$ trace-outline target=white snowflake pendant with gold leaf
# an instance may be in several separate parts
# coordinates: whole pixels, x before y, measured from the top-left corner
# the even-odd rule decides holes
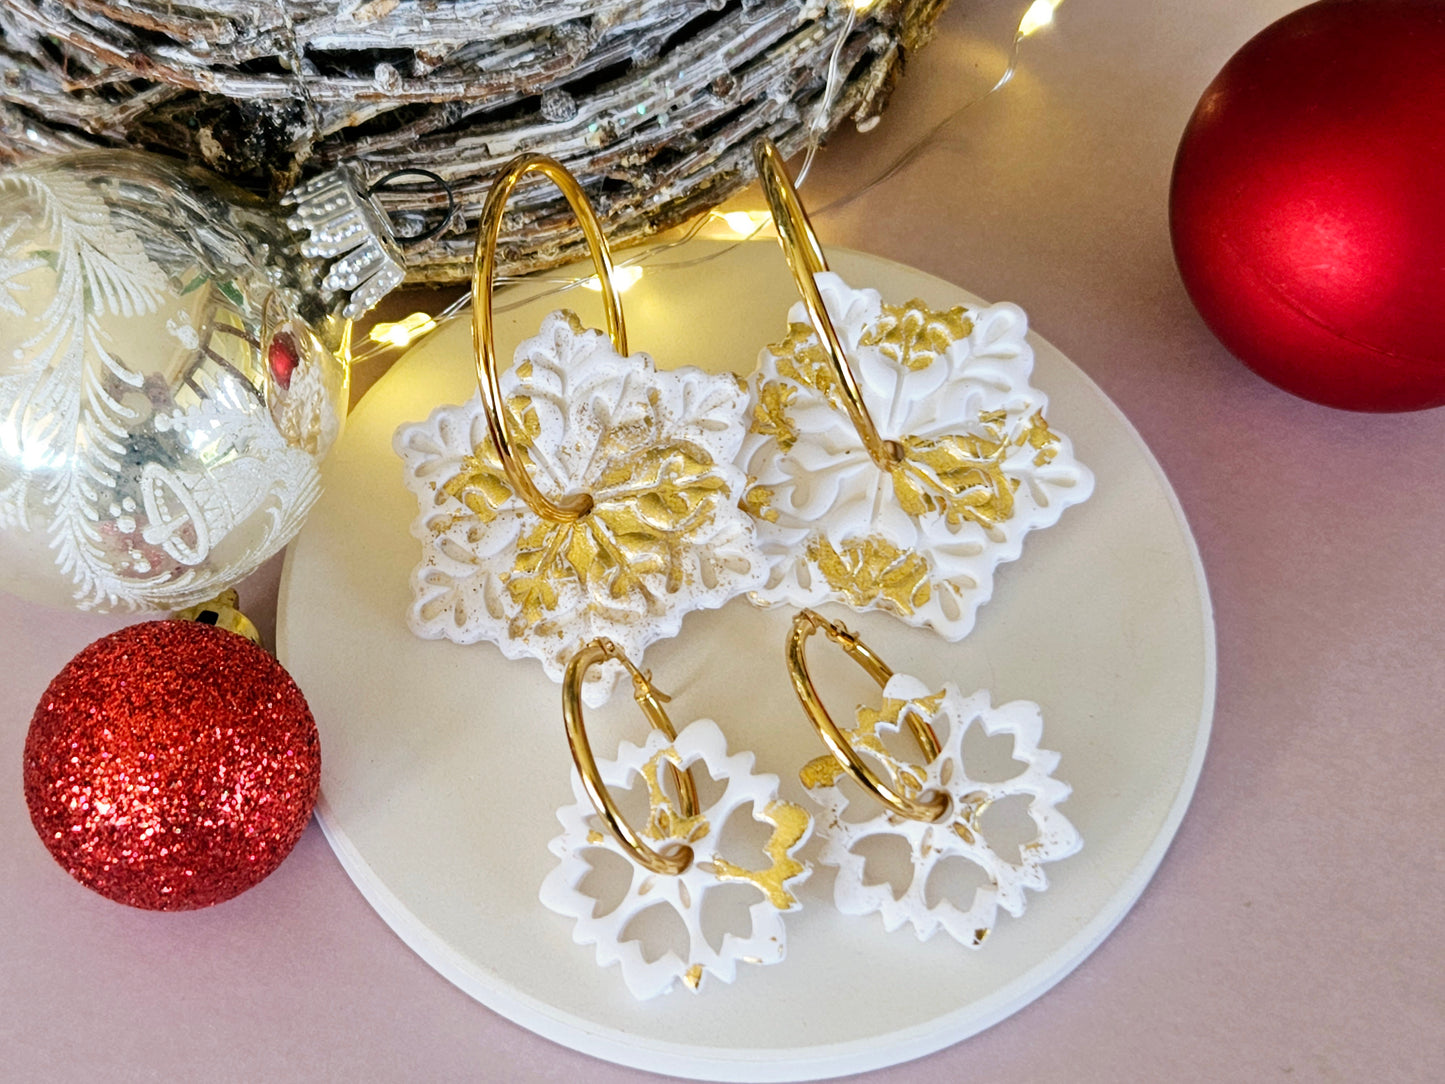
[[[422,559],[413,572],[409,625],[421,637],[467,643],[494,641],[509,659],[537,658],[551,679],[561,682],[567,660],[584,643],[603,636],[639,662],[648,643],[677,634],[685,613],[717,606],[763,582],[767,573],[750,517],[738,508],[745,477],[735,463],[750,403],[746,390],[733,374],[713,375],[692,367],[658,371],[646,353],[620,357],[602,332],[583,328],[572,312],[554,312],[543,320],[539,334],[519,345],[514,364],[500,378],[513,432],[521,437],[524,463],[541,489],[554,495],[591,493],[594,509],[575,523],[557,523],[541,518],[513,493],[492,445],[479,393],[462,405],[438,407],[425,422],[402,425],[393,443],[404,463],[406,483],[421,504],[411,532],[423,543]],[[589,672],[583,698],[592,707],[604,702],[623,670],[611,661]]]
[[[1074,458],[1068,438],[1052,430],[1045,417],[1047,398],[1029,383],[1033,362],[1025,314],[1013,304],[935,311],[916,299],[900,306],[883,303],[875,290],[851,290],[836,273],[815,277],[880,437],[897,443],[904,455],[889,471],[873,462],[848,415],[827,355],[800,304],[790,310],[788,338],[763,350],[753,379],[756,404],[742,458],[749,477],[744,505],[758,520],[758,537],[770,564],[769,580],[751,596],[758,602],[808,606],[835,600],[860,611],[881,610],[957,641],[972,631],[978,606],[990,599],[996,565],[1018,558],[1027,532],[1054,524],[1065,507],[1085,501],[1093,490],[1093,474]]]
[[[753,773],[753,753],[728,754],[724,735],[714,721],[702,718],[685,727],[672,742],[656,728],[642,747],[623,742],[614,761],[597,760],[602,781],[610,788],[624,789],[640,778],[649,794],[649,815],[641,835],[661,851],[673,843],[690,846],[694,860],[678,875],[655,874],[629,858],[627,850],[601,825],[578,772],[571,772],[575,803],[557,810],[563,831],[548,847],[560,861],[540,886],[540,901],[551,910],[574,920],[573,940],[580,945],[595,945],[598,966],[619,965],[628,990],[638,999],[649,999],[681,984],[697,992],[706,976],[731,983],[738,963],[773,964],[784,959],[786,943],[783,915],[801,908],[793,890],[809,875],[810,867],[793,856],[811,834],[812,820],[803,808],[778,798],[778,776]],[[710,938],[703,927],[704,903],[712,889],[737,884],[757,890],[749,909],[750,928],[745,937],[729,932]],[[660,775],[668,763],[683,771],[697,763],[725,789],[694,817],[684,817],[663,790]],[[633,919],[656,906],[675,912],[688,934],[685,958],[672,949],[648,959],[641,938],[627,936]],[[593,868],[588,855],[601,850],[628,861],[632,876],[617,906],[599,915],[599,901],[580,887]],[[752,819],[770,825],[769,839],[760,853],[734,852],[724,830],[733,812],[750,806]]]
[[[947,795],[950,805],[939,822],[912,820],[879,806],[875,817],[849,810],[849,798],[837,784],[844,770],[830,754],[811,761],[800,774],[804,786],[822,808],[815,821],[822,863],[837,867],[833,897],[840,912],[850,915],[879,914],[889,933],[908,922],[922,941],[943,930],[960,943],[977,948],[992,930],[1000,907],[1016,918],[1025,911],[1025,889],[1041,891],[1048,887],[1043,864],[1070,857],[1083,846],[1078,832],[1056,807],[1071,794],[1071,787],[1052,776],[1060,755],[1039,747],[1043,724],[1038,704],[1017,700],[993,708],[987,690],[964,697],[951,682],[935,693],[916,677],[898,673],[885,685],[881,709],[859,708],[857,728],[843,732],[850,744],[880,767],[892,786],[911,798],[933,790]],[[972,777],[962,749],[966,732],[977,725],[986,736],[1010,735],[1017,774],[999,782]],[[1012,796],[1025,796],[1035,838],[1017,847],[994,847],[980,818],[990,806]],[[899,896],[887,880],[865,874],[866,860],[858,845],[880,835],[901,839],[907,845],[912,874]],[[882,739],[907,724],[910,713],[940,732],[941,753],[928,765],[915,765],[891,756]],[[980,868],[984,879],[965,911],[940,893],[930,905],[928,882],[944,861],[959,857]]]

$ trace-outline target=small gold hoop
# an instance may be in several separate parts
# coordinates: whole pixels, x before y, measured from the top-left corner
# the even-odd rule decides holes
[[[815,631],[822,631],[883,688],[893,675],[892,670],[853,633],[842,625],[831,622],[805,608],[794,617],[787,645],[787,662],[794,689],[808,717],[834,757],[862,787],[895,812],[910,819],[931,822],[941,819],[950,807],[946,794],[936,792],[911,798],[898,793],[882,781],[836,726],[821,701],[808,671],[805,650],[806,641]],[[928,763],[939,755],[940,747],[936,736],[929,725],[910,712],[908,718],[910,729]]]
[[[602,779],[585,732],[581,694],[582,682],[589,668],[606,659],[613,659],[622,663],[632,677],[635,699],[652,726],[672,740],[676,740],[676,731],[661,704],[670,699],[651,684],[650,675],[641,672],[611,641],[599,638],[588,643],[570,660],[563,682],[564,721],[573,759],[590,799],[607,828],[641,865],[655,873],[677,875],[687,869],[693,858],[693,849],[685,844],[673,844],[663,853],[649,847],[626,821]],[[669,761],[667,766],[679,799],[683,819],[697,817],[698,799],[690,768],[684,771]]]
[[[492,297],[496,274],[497,250],[505,206],[516,185],[529,173],[542,173],[562,192],[582,228],[603,294],[608,334],[617,352],[624,357],[628,355],[627,339],[621,301],[613,280],[613,263],[601,225],[580,183],[559,161],[541,154],[524,154],[513,159],[504,169],[490,190],[479,221],[471,282],[473,343],[479,384],[489,431],[504,471],[515,493],[540,517],[558,523],[575,522],[590,513],[593,502],[590,493],[573,494],[553,500],[541,493],[524,467],[508,429],[495,351]]]
[[[827,310],[814,276],[829,269],[815,232],[801,203],[781,153],[770,139],[761,136],[753,145],[754,160],[782,249],[813,326],[828,355],[841,388],[847,412],[869,455],[881,470],[889,470],[903,458],[903,451],[896,442],[883,439],[876,428],[847,359],[847,355]]]

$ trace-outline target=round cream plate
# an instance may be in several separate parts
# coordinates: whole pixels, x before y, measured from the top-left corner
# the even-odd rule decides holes
[[[458,320],[409,353],[364,397],[325,467],[326,492],[288,554],[279,609],[279,656],[306,692],[320,729],[324,753],[319,822],[348,873],[390,927],[444,976],[499,1014],[568,1047],[623,1064],[688,1077],[751,1081],[814,1079],[904,1062],[961,1040],[1014,1012],[1060,981],[1106,937],[1145,888],[1180,823],[1201,768],[1212,716],[1215,675],[1214,632],[1206,585],[1192,537],[1168,482],[1141,439],[1099,389],[1056,349],[1034,334],[1035,384],[1050,397],[1049,421],[1097,476],[1095,496],[1025,542],[1022,560],[1002,566],[974,633],[956,645],[882,615],[823,608],[851,625],[889,664],[930,684],[991,689],[994,704],[1025,698],[1042,706],[1044,746],[1063,755],[1055,775],[1074,787],[1062,809],[1085,840],[1081,853],[1046,868],[1050,884],[1017,920],[1004,915],[981,949],[884,931],[879,917],[844,918],[831,907],[832,871],[820,867],[798,891],[805,909],[789,917],[787,959],[774,967],[740,967],[737,979],[640,1003],[571,936],[571,923],[538,903],[559,807],[572,801],[559,691],[535,661],[508,662],[496,647],[420,640],[407,631],[408,576],[421,551],[408,528],[417,511],[390,443],[395,428],[474,392],[469,326]],[[790,610],[763,611],[738,598],[721,609],[688,615],[678,638],[653,645],[645,658],[677,724],[713,717],[734,749],[753,749],[759,769],[782,777],[782,796],[810,808],[796,770],[824,750],[795,701],[783,657]],[[624,295],[632,346],[669,365],[750,372],[761,346],[782,337],[795,292],[776,244],[745,244],[701,265],[648,273]],[[895,304],[917,297],[935,307],[981,303],[959,288],[915,270],[859,253],[831,252],[832,266],[855,286],[873,286]],[[877,688],[821,636],[809,648],[815,677],[838,718]],[[588,719],[593,747],[604,757],[647,731],[625,687]],[[554,296],[499,314],[499,352],[504,359],[558,301]],[[589,324],[601,320],[596,294],[576,290],[563,297]],[[683,250],[689,258],[719,250],[701,241]]]

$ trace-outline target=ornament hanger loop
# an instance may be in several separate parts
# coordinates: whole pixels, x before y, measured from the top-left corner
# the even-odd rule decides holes
[[[815,232],[801,203],[780,151],[770,139],[762,137],[753,144],[753,154],[760,182],[767,199],[779,241],[814,328],[828,356],[838,380],[848,414],[869,455],[881,470],[889,470],[903,458],[903,451],[896,442],[883,439],[872,420],[836,329],[829,315],[814,276],[829,269]]]
[[[591,666],[608,659],[619,661],[633,678],[635,700],[652,726],[675,742],[677,733],[661,704],[670,699],[652,685],[649,674],[642,672],[610,640],[598,638],[585,645],[570,661],[563,681],[563,705],[564,721],[574,762],[593,805],[609,830],[642,866],[656,873],[675,876],[687,869],[693,858],[693,849],[685,844],[674,844],[663,853],[650,848],[627,822],[602,779],[585,732],[581,694],[583,679]],[[667,766],[677,793],[683,818],[695,818],[699,812],[696,788],[690,769],[682,771],[669,761]]]
[[[935,792],[912,798],[898,793],[882,781],[836,726],[823,705],[808,671],[805,650],[806,641],[815,631],[822,631],[882,687],[893,677],[893,671],[854,634],[842,625],[830,622],[811,610],[805,609],[795,615],[787,644],[787,662],[794,689],[809,719],[833,755],[858,784],[893,811],[910,819],[929,822],[939,821],[951,805],[946,795]],[[908,716],[910,730],[929,763],[940,754],[940,746],[929,725],[910,712]]]
[[[266,343],[284,318],[284,310],[280,316],[274,313],[279,308],[284,309],[283,299],[278,291],[274,288],[268,290],[263,298],[260,310],[260,339],[263,350]]]
[[[431,239],[442,233],[451,222],[455,209],[455,193],[452,185],[437,173],[422,168],[403,168],[391,171],[382,176],[366,190],[365,195],[369,197],[389,186],[399,178],[413,176],[429,179],[442,189],[447,199],[446,212],[438,223],[429,229],[414,235],[393,237],[397,243],[403,245],[415,245]]]
[[[492,297],[496,274],[498,243],[506,202],[518,183],[529,173],[542,173],[559,189],[571,207],[584,233],[603,294],[608,334],[618,355],[628,356],[627,338],[620,298],[614,283],[612,258],[598,218],[578,180],[558,161],[540,154],[524,154],[512,160],[495,181],[484,204],[478,228],[471,283],[473,343],[480,389],[488,428],[504,471],[515,492],[536,514],[549,521],[561,523],[575,522],[590,513],[594,501],[589,493],[573,494],[554,500],[541,493],[525,469],[508,428],[495,351]]]

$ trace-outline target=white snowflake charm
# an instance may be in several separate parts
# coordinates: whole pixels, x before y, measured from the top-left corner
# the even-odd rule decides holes
[[[743,505],[758,519],[758,537],[770,566],[768,582],[751,596],[762,604],[812,605],[835,600],[860,611],[881,610],[957,641],[972,631],[977,608],[991,597],[994,568],[1019,556],[1026,533],[1056,523],[1064,508],[1088,498],[1094,476],[1074,458],[1069,440],[1048,426],[1046,397],[1029,383],[1033,360],[1024,312],[1012,305],[933,310],[920,300],[888,305],[874,290],[854,290],[827,268],[780,159],[768,143],[755,154],[784,248],[805,301],[790,310],[787,338],[762,350],[753,383],[756,406],[741,458],[749,478]]]
[[[418,635],[464,643],[491,640],[511,659],[535,657],[553,680],[561,681],[565,661],[590,639],[605,635],[639,660],[648,644],[676,634],[686,613],[716,607],[764,582],[766,570],[750,517],[738,507],[745,479],[735,463],[750,402],[745,388],[733,375],[711,375],[692,367],[659,372],[646,354],[628,355],[625,329],[597,224],[570,175],[550,159],[524,155],[498,183],[484,210],[479,277],[474,280],[473,308],[482,376],[480,393],[463,405],[438,408],[425,422],[401,426],[393,441],[421,510],[411,529],[424,548],[414,575],[409,624]],[[490,286],[502,204],[513,183],[531,169],[546,173],[568,194],[592,241],[608,307],[609,336],[583,328],[574,314],[557,311],[544,319],[539,334],[519,346],[513,367],[499,376],[492,347]],[[605,701],[622,670],[610,664],[594,673],[585,691],[588,704]]]
[[[822,844],[820,862],[837,867],[834,894],[838,911],[850,915],[880,914],[889,933],[908,922],[922,941],[942,929],[961,944],[978,947],[993,929],[999,907],[1018,918],[1026,908],[1025,889],[1047,889],[1043,864],[1069,857],[1082,847],[1081,837],[1056,806],[1071,794],[1070,786],[1052,777],[1059,755],[1039,747],[1043,721],[1036,703],[1016,701],[993,708],[986,690],[964,697],[951,682],[934,692],[912,675],[894,674],[847,630],[806,611],[795,620],[789,658],[804,707],[832,752],[805,765],[799,778],[822,808],[815,827]],[[803,641],[815,630],[824,631],[884,685],[881,708],[859,707],[856,728],[840,732],[822,708],[801,661]],[[980,820],[988,806],[1011,796],[1026,796],[1036,835],[1013,855],[991,846]],[[965,735],[975,724],[989,737],[1006,734],[1013,738],[1012,757],[1023,769],[1003,782],[972,778],[962,750]],[[902,839],[908,847],[912,876],[899,896],[888,882],[865,878],[866,858],[857,845],[879,835]],[[965,911],[944,897],[931,906],[927,898],[929,878],[945,860],[959,857],[979,867],[986,879]],[[846,773],[883,805],[872,819],[845,818],[850,800],[837,784]],[[883,736],[906,725],[925,752],[926,764],[918,765],[898,759],[885,747]],[[935,728],[947,728],[941,745]]]
[[[697,719],[675,736],[660,702],[667,699],[608,641],[593,641],[571,662],[564,686],[564,710],[576,769],[571,776],[576,802],[557,811],[563,830],[548,846],[560,862],[543,881],[539,898],[548,909],[574,920],[573,940],[580,945],[595,945],[598,966],[620,965],[627,989],[640,1000],[671,991],[679,982],[696,992],[705,976],[732,983],[739,961],[764,965],[781,961],[786,953],[783,914],[800,909],[793,890],[811,870],[793,855],[807,840],[812,824],[803,808],[779,799],[777,776],[753,773],[752,753],[728,754],[723,734],[712,719]],[[632,674],[637,701],[654,726],[641,747],[623,742],[615,760],[595,762],[582,727],[580,689],[586,669],[607,658],[618,662]],[[710,940],[703,927],[703,904],[711,890],[728,884],[755,887],[759,898],[749,907],[750,929],[745,937],[729,933]],[[625,936],[634,918],[654,907],[668,908],[681,919],[688,941],[685,957],[671,950],[649,961],[639,940]],[[578,887],[592,869],[587,855],[600,850],[623,857],[631,864],[631,878],[616,908],[597,916],[598,901]],[[734,810],[750,805],[752,818],[772,826],[762,855],[732,854],[722,832]],[[650,798],[646,827],[639,833],[621,816],[610,791],[641,779]],[[725,789],[706,808],[699,805],[690,769],[697,763]],[[663,787],[663,768],[670,774],[677,798],[670,798]]]

